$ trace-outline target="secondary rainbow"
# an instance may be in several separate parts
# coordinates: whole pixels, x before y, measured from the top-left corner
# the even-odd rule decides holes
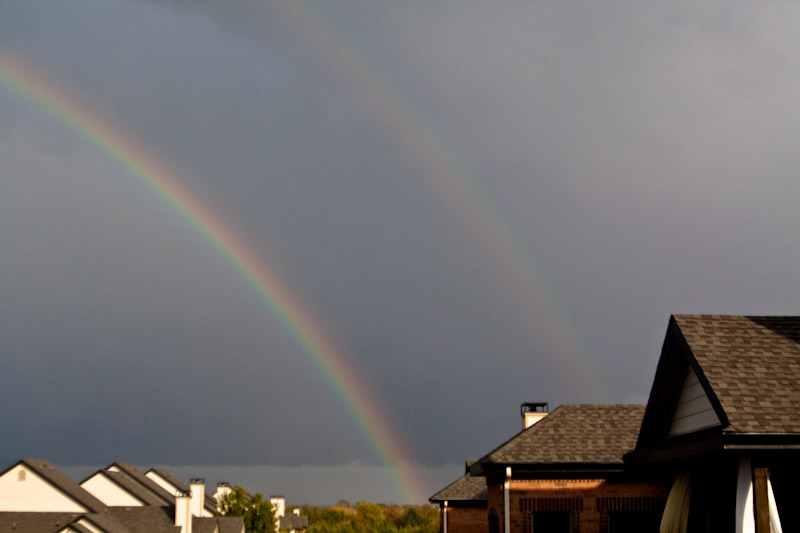
[[[425,114],[377,64],[365,49],[353,40],[325,9],[326,3],[297,1],[270,2],[269,6],[277,9],[282,19],[291,25],[314,53],[328,65],[332,77],[357,92],[363,105],[367,107],[376,121],[381,122],[429,178],[429,184],[450,212],[458,216],[465,229],[485,250],[485,255],[495,261],[496,268],[508,282],[513,296],[529,324],[534,324],[538,343],[545,342],[548,352],[537,356],[553,359],[581,390],[590,391],[592,397],[605,402],[612,398],[608,380],[598,366],[573,320],[550,286],[540,267],[512,231],[512,227],[483,190],[478,180],[435,131]]]
[[[186,179],[164,159],[116,125],[109,122],[62,83],[58,83],[7,52],[0,51],[0,83],[62,123],[119,165],[142,186],[146,188],[195,231],[256,295],[264,305],[279,321],[322,376],[350,417],[380,463],[392,470],[395,487],[403,501],[420,503],[428,499],[425,490],[409,471],[399,467],[400,458],[405,457],[402,440],[381,410],[379,398],[368,389],[355,368],[321,323],[287,286],[265,260],[257,256],[251,249],[211,207],[189,189]]]

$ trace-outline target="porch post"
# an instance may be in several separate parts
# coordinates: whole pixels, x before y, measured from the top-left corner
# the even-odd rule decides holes
[[[753,490],[751,462],[749,457],[744,457],[740,459],[737,483],[736,502],[736,518],[735,529],[736,533],[755,533],[755,524],[753,506]]]
[[[768,477],[768,468],[754,468],[754,484],[756,533],[770,533],[770,515],[768,493],[767,483]]]

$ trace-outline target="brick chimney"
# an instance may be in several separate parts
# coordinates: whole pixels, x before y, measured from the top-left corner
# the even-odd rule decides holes
[[[522,430],[526,429],[538,422],[549,414],[549,404],[544,402],[527,402],[522,404],[520,409],[522,420]]]

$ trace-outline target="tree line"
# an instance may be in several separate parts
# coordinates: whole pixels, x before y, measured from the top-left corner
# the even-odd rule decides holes
[[[437,508],[429,505],[391,505],[362,502],[352,505],[343,500],[334,506],[323,508],[305,505],[299,508],[301,514],[308,517],[309,526],[306,533],[439,533],[439,512]],[[236,486],[219,500],[219,516],[243,516],[246,533],[275,533],[275,519],[274,510],[270,502],[259,493],[252,495],[240,486]],[[293,508],[289,507],[286,512],[292,512]]]
[[[309,527],[306,533],[439,533],[439,510],[431,505],[391,505],[362,502],[352,505],[345,501],[340,501],[337,505],[320,509],[306,505],[300,508],[302,514],[309,517]]]

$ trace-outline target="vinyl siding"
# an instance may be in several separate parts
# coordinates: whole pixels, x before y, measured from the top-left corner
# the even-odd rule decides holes
[[[673,436],[685,434],[711,427],[719,426],[721,424],[714,410],[693,369],[689,368],[686,375],[669,431],[667,436]]]
[[[20,463],[0,478],[0,511],[19,512],[60,512],[79,513],[88,512],[86,508],[68,496],[44,479],[35,471]]]

